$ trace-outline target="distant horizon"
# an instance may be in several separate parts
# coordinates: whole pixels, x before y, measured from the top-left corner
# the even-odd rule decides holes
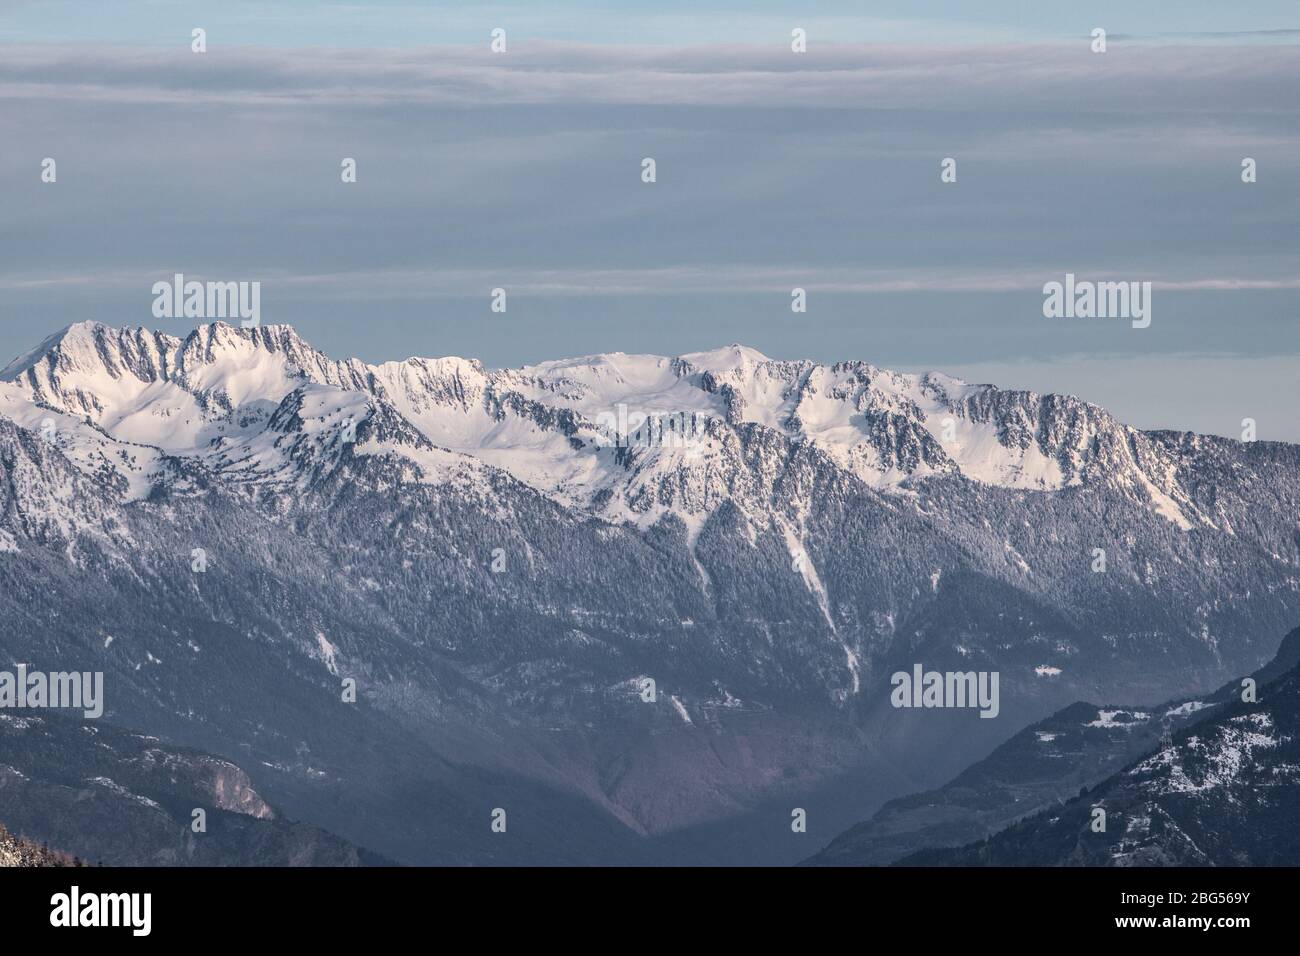
[[[1134,426],[1239,436],[1244,417],[1258,421],[1259,437],[1300,442],[1300,130],[1300,10],[1277,0],[1235,9],[1204,0],[1134,4],[1105,0],[1081,8],[997,0],[987,3],[828,0],[810,11],[730,0],[474,4],[395,0],[364,6],[332,0],[183,0],[170,4],[0,3],[0,176],[7,210],[0,231],[0,354],[20,354],[47,329],[90,316],[112,325],[148,323],[151,283],[174,274],[261,284],[262,323],[288,323],[324,351],[373,361],[392,354],[471,355],[496,368],[590,353],[684,354],[727,341],[824,362],[860,355],[875,365],[1085,396]],[[1042,287],[1071,273],[1095,282],[1151,282],[1155,308],[1149,328],[1122,321],[1044,318]],[[492,290],[508,292],[508,310],[492,311]],[[806,290],[806,312],[792,311],[792,290]],[[57,162],[57,180],[43,182],[45,160]],[[193,30],[204,30],[205,52],[193,52]]]

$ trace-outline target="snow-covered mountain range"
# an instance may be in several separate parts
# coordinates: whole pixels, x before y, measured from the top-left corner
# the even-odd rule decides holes
[[[941,374],[905,375],[854,362],[775,361],[741,345],[673,358],[615,353],[496,371],[460,358],[412,359],[375,365],[330,359],[303,341],[289,325],[242,329],[216,322],[183,338],[142,329],[116,329],[87,321],[62,330],[0,372],[4,414],[29,428],[54,412],[63,447],[85,472],[115,471],[125,483],[125,498],[145,497],[165,475],[164,459],[174,455],[231,481],[302,481],[311,473],[292,463],[293,451],[280,441],[289,408],[303,421],[298,433],[330,446],[348,419],[370,422],[369,438],[355,453],[407,457],[420,481],[441,481],[450,471],[494,467],[568,505],[647,527],[668,511],[701,522],[725,500],[739,501],[726,426],[760,425],[780,437],[808,444],[839,468],[875,489],[906,493],[908,480],[946,474],[1001,488],[1051,491],[1093,483],[1111,483],[1185,531],[1194,524],[1227,530],[1222,513],[1203,511],[1176,478],[1183,450],[1115,422],[1104,410],[1076,399],[971,385]],[[620,421],[631,452],[617,455]],[[676,433],[641,424],[661,416]]]
[[[291,813],[400,860],[511,859],[510,843],[478,841],[480,804],[511,791],[543,814],[532,846],[600,856],[653,836],[674,853],[733,850],[744,827],[769,827],[768,809],[804,799],[828,838],[891,795],[939,783],[1029,723],[1077,699],[1161,701],[1257,668],[1300,614],[1300,448],[1130,428],[1087,401],[881,370],[863,362],[774,361],[742,345],[675,357],[609,354],[496,371],[458,357],[369,364],[326,357],[287,327],[204,326],[183,337],[83,322],[57,333],[0,371],[0,651],[6,657],[109,672],[108,707],[121,721],[267,769],[258,789]],[[1002,672],[1001,717],[889,708],[889,673],[912,665]],[[450,816],[410,833],[398,784],[448,793]],[[769,858],[801,859],[817,848],[780,838]],[[595,842],[575,847],[563,832],[580,818]],[[338,683],[356,678],[359,703],[338,704]]]

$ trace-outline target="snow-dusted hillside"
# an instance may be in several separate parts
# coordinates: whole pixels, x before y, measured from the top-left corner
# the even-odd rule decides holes
[[[1300,805],[1300,738],[1296,718],[1300,707],[1300,667],[1292,667],[1271,683],[1261,685],[1259,700],[1247,702],[1234,697],[1177,728],[1140,758],[1077,795],[975,844],[918,853],[904,862],[918,865],[1143,866],[1296,866],[1300,851],[1293,820]],[[1104,811],[1105,830],[1095,827],[1098,811]]]
[[[9,867],[47,867],[80,865],[71,855],[49,850],[28,840],[12,836],[4,826],[0,823],[0,868]]]

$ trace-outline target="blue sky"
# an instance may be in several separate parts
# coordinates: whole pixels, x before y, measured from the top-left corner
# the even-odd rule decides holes
[[[864,359],[889,368],[939,368],[987,382],[1077,393],[1144,427],[1185,427],[1236,435],[1241,417],[1258,418],[1261,437],[1300,440],[1300,179],[1300,9],[1293,3],[1089,3],[565,4],[0,2],[0,362],[78,319],[150,325],[151,283],[179,271],[197,278],[262,281],[264,322],[286,321],[335,356],[472,355],[494,366],[609,350],[680,353],[740,340],[778,358]],[[1152,327],[1043,319],[1041,286],[1071,271],[1085,278],[1154,282]],[[508,29],[507,55],[487,51],[488,31]],[[809,30],[809,53],[789,52],[791,27]],[[809,312],[791,314],[789,288],[808,289]],[[208,54],[189,52],[191,27],[208,29]],[[507,314],[489,312],[489,289],[509,290]],[[1092,26],[1109,30],[1107,54],[1088,50]],[[958,182],[939,183],[939,160],[957,158]],[[1241,157],[1258,160],[1259,182],[1240,183]],[[340,183],[339,161],[357,158],[358,183]],[[56,157],[58,183],[40,183],[39,162]],[[645,156],[658,162],[658,183],[639,181]]]
[[[1070,39],[1100,26],[1115,34],[1148,40],[1181,38],[1215,42],[1252,35],[1255,41],[1280,40],[1276,32],[1300,28],[1292,0],[1254,0],[1247,4],[1227,4],[1214,0],[1169,0],[1165,2],[1037,0],[847,2],[843,0],[818,0],[814,3],[683,0],[584,2],[432,2],[417,0],[330,2],[326,0],[160,0],[156,2],[85,0],[0,0],[6,21],[0,25],[0,40],[23,42],[62,42],[169,43],[178,31],[202,25],[232,45],[303,46],[407,46],[478,43],[493,26],[505,27],[520,39],[546,39],[584,43],[647,43],[671,46],[763,42],[787,36],[791,25],[803,25],[825,42],[855,43],[1022,42]]]

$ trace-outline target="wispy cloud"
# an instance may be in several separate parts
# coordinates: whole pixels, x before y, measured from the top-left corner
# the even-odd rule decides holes
[[[1195,351],[1294,355],[1300,348],[1297,218],[1300,214],[1300,58],[1294,45],[1115,45],[1103,56],[1075,44],[898,47],[819,44],[800,57],[781,44],[667,48],[531,43],[494,58],[485,46],[395,49],[240,49],[218,44],[201,57],[181,47],[9,46],[0,62],[0,179],[6,189],[0,236],[0,353],[16,354],[58,326],[84,318],[134,324],[150,321],[151,284],[178,271],[197,279],[262,280],[267,321],[289,321],[339,354],[461,353],[509,363],[596,350],[683,352],[740,339],[775,354],[952,364],[990,358],[1035,360],[1092,347],[1165,355]],[[1094,279],[1153,281],[1158,293],[1152,329],[1045,322],[1041,285],[1068,272]],[[485,304],[492,287],[510,290],[510,316],[492,320]],[[1160,386],[1184,395],[1195,388],[1167,362]],[[43,156],[58,157],[58,185],[38,181]],[[939,159],[957,157],[959,182],[940,184]],[[810,312],[791,314],[789,289],[809,290]],[[358,158],[359,183],[339,182],[343,156]],[[1259,183],[1240,182],[1242,156],[1258,159]],[[657,157],[659,182],[641,183],[640,162]]]
[[[352,270],[323,273],[287,273],[268,268],[254,276],[280,294],[375,301],[419,295],[461,297],[478,295],[505,281],[512,292],[536,296],[662,296],[712,294],[788,294],[795,286],[816,292],[840,294],[892,294],[910,292],[979,293],[1038,292],[1045,282],[1061,281],[1062,275],[1044,270],[1016,273],[943,269],[884,270],[829,268],[820,266],[686,265],[643,269],[464,269]],[[144,291],[156,281],[172,277],[171,267],[144,270],[0,277],[0,290],[24,291],[72,289]],[[1290,276],[1267,278],[1222,276],[1182,277],[1143,275],[1158,291],[1300,291],[1300,273]],[[1082,267],[1078,278],[1119,279],[1111,269]],[[189,271],[186,278],[201,281],[224,277]]]
[[[1254,48],[1146,46],[1092,54],[1086,44],[954,47],[827,46],[799,57],[781,49],[728,46],[683,48],[613,47],[540,42],[505,57],[463,47],[375,50],[298,50],[226,49],[199,56],[184,50],[112,47],[8,46],[0,63],[0,97],[88,102],[221,104],[259,106],[422,104],[467,107],[504,104],[616,104],[748,107],[797,107],[928,111],[985,109],[1123,113],[1231,110],[1237,113],[1296,113],[1300,108],[1292,94],[1300,82],[1300,46]]]

